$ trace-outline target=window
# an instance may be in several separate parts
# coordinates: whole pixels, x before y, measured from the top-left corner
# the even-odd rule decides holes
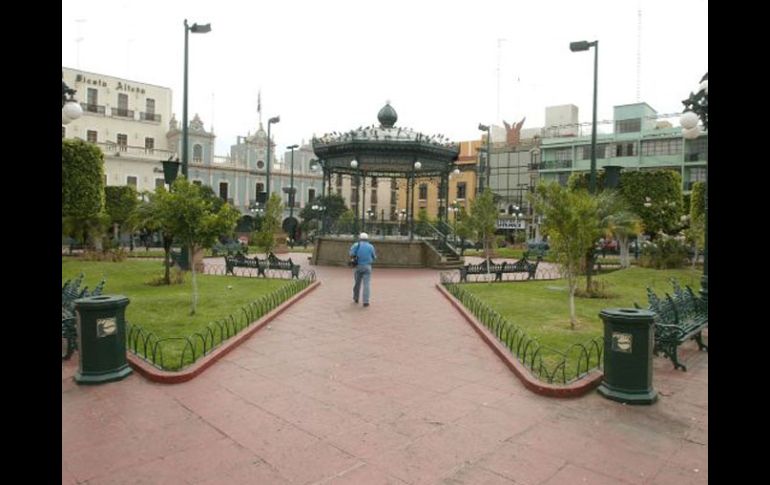
[[[87,88],[87,102],[86,111],[93,112],[98,112],[98,90],[94,88]]]
[[[260,182],[261,183],[256,183],[255,188],[255,192],[256,196],[255,199],[259,202],[266,202],[262,200],[258,200],[260,199],[260,195],[258,194],[262,194],[265,191],[264,186],[264,184]]]
[[[690,169],[690,183],[701,182],[706,182],[706,167],[694,167]]]
[[[154,153],[154,138],[146,137],[145,140],[145,152],[150,154]]]
[[[127,149],[127,135],[125,134],[117,134],[117,141],[118,149],[121,151],[126,151]]]
[[[622,133],[641,132],[641,118],[636,119],[620,120],[615,122],[615,133]]]
[[[202,186],[202,181],[198,180],[193,180],[192,183],[200,187]]]
[[[146,101],[146,113],[149,115],[154,115],[155,109],[155,100],[151,98],[147,98]]]
[[[118,106],[117,110],[113,109],[113,114],[118,116],[125,117],[133,117],[133,112],[128,111],[128,95],[120,93],[118,96]]]
[[[126,183],[126,185],[133,186],[135,189],[137,186],[137,177],[135,176],[127,176]]]
[[[219,185],[219,194],[220,198],[226,201],[228,198],[228,183],[226,182],[220,182]]]
[[[90,143],[97,143],[97,131],[93,130],[87,130],[87,141]]]
[[[459,199],[465,199],[466,197],[466,182],[458,182],[457,185],[456,198]]]
[[[202,161],[202,147],[200,144],[196,144],[193,148],[193,162],[196,163],[201,163]]]
[[[259,169],[263,169],[265,165],[264,162],[265,161],[260,160],[258,161],[257,162],[257,168]]]
[[[308,188],[308,194],[307,201],[306,205],[311,204],[312,204],[315,198],[315,196],[316,192],[314,188],[310,188],[309,190]]]
[[[601,159],[606,158],[606,152],[607,144],[597,144],[596,149],[596,158]],[[591,145],[583,145],[582,148],[582,160],[591,160]]]
[[[636,155],[635,143],[616,143],[616,157],[632,156]]]
[[[342,179],[342,174],[337,174],[336,181],[335,183],[338,188],[341,187],[342,187],[343,177]]]
[[[162,178],[156,178],[155,181],[155,189],[166,186],[165,185],[165,180]]]
[[[427,200],[428,191],[428,187],[427,184],[420,184],[419,186],[418,199],[421,200]]]
[[[682,140],[678,138],[677,139],[651,140],[642,141],[642,156],[649,156],[674,155],[681,153]]]
[[[687,155],[684,161],[702,161],[707,160],[708,156],[708,137],[700,137],[700,138],[687,142]]]

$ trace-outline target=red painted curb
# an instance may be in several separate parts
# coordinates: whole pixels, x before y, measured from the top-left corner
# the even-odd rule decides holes
[[[516,376],[520,379],[526,388],[538,394],[551,397],[565,398],[582,396],[597,387],[602,382],[603,372],[596,370],[591,372],[579,380],[567,385],[559,386],[541,382],[520,362],[515,358],[505,346],[484,326],[452,295],[440,284],[436,284],[436,288],[441,292],[471,325],[481,337]]]
[[[306,288],[289,299],[264,316],[254,324],[244,331],[226,341],[210,354],[202,358],[181,372],[173,372],[161,370],[155,367],[148,362],[128,351],[127,355],[128,363],[135,371],[152,381],[169,384],[173,384],[188,381],[196,377],[213,364],[253,335],[289,307],[304,297],[320,285],[320,281],[315,281]]]

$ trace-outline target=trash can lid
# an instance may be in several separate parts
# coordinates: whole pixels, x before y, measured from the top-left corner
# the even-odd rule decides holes
[[[640,320],[645,321],[654,319],[655,313],[647,309],[629,308],[606,308],[601,310],[599,315],[603,318],[610,318],[613,320],[620,320],[633,321]]]
[[[78,299],[74,301],[75,307],[78,308],[98,308],[105,307],[124,306],[129,303],[128,297],[121,295],[99,295],[95,296],[91,296]]]

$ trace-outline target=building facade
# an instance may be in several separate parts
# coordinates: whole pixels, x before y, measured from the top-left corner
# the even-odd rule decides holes
[[[708,133],[703,133],[697,140],[687,140],[682,137],[681,127],[674,127],[665,119],[668,115],[661,116],[645,102],[615,106],[613,120],[597,127],[596,153],[596,170],[608,165],[620,166],[625,170],[655,170],[664,169],[675,170],[682,175],[683,191],[688,192],[694,183],[705,180],[708,154]],[[591,157],[591,132],[572,136],[547,136],[543,138],[541,148],[542,160],[538,167],[541,181],[557,181],[564,186],[573,172],[589,172]]]
[[[133,185],[139,192],[151,191],[164,184],[162,162],[179,156],[182,152],[182,129],[172,112],[172,92],[169,88],[68,68],[62,68],[63,80],[77,92],[77,97],[83,109],[83,116],[62,127],[62,138],[79,138],[95,144],[104,152],[105,185]],[[266,190],[268,138],[261,124],[254,134],[239,137],[226,156],[215,156],[216,135],[212,130],[207,130],[197,113],[190,122],[188,128],[189,158],[188,172],[190,181],[212,187],[215,193],[235,207],[245,216],[254,215],[258,206],[259,193]],[[294,152],[293,177],[290,151],[285,152],[281,160],[276,157],[275,146],[270,143],[271,181],[270,192],[279,194],[284,202],[285,217],[290,213],[288,193],[293,181],[296,192],[294,216],[304,206],[311,203],[322,192],[322,173],[311,164],[313,153],[310,145],[304,143]]]

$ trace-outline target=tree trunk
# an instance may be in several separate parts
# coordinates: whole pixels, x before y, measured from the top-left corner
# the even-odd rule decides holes
[[[195,315],[196,311],[198,296],[198,292],[195,265],[194,257],[196,253],[196,249],[194,245],[190,245],[189,250],[189,255],[190,263],[192,274],[192,304],[191,311],[190,315]]]
[[[171,284],[170,279],[170,254],[172,241],[171,238],[163,237],[164,259],[164,263],[165,269],[164,278],[166,286]]]
[[[571,330],[575,330],[576,319],[575,306],[575,296],[574,298],[577,282],[571,279],[569,282],[569,297],[570,319],[570,326]]]
[[[593,264],[593,249],[589,249],[585,257],[586,263],[586,292],[588,295],[592,295],[592,286]]]
[[[620,259],[621,267],[625,269],[630,266],[629,256],[628,239],[627,237],[619,237],[620,251]]]

